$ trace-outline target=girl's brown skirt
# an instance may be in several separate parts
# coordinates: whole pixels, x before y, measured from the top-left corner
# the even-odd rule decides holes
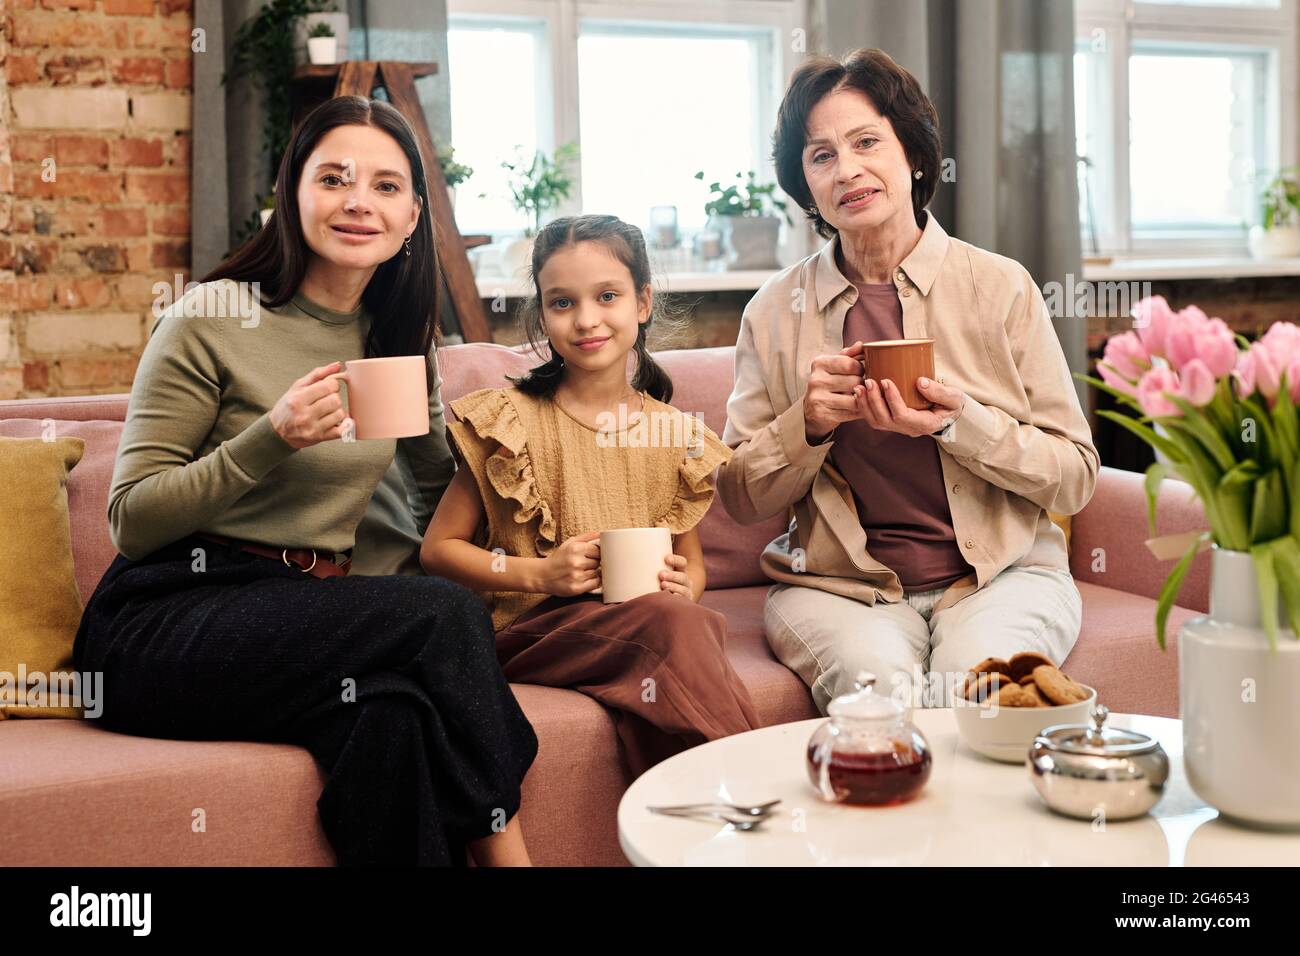
[[[635,776],[667,757],[703,742],[759,727],[751,698],[725,655],[726,621],[723,615],[679,594],[662,591],[617,604],[603,604],[599,594],[548,598],[497,633],[497,655],[508,681],[571,688],[587,695],[611,709],[629,768]]]

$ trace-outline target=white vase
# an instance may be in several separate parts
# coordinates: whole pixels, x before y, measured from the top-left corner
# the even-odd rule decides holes
[[[309,62],[314,65],[327,65],[336,63],[337,38],[331,36],[326,37],[312,37],[307,39]]]
[[[501,253],[500,260],[501,270],[504,275],[511,278],[522,277],[523,273],[531,264],[533,246],[535,237],[529,236],[513,240],[505,245]]]
[[[1188,781],[1194,792],[1229,820],[1267,828],[1300,829],[1300,642],[1288,627],[1280,607],[1276,653],[1261,626],[1256,570],[1248,552],[1213,549],[1209,614],[1187,621],[1180,633],[1180,705],[1184,737],[1184,760]]]
[[[272,214],[273,209],[269,208],[264,208],[259,210],[260,221],[263,226],[266,224]]]
[[[1252,258],[1264,260],[1284,259],[1300,257],[1300,226],[1276,227],[1267,231],[1260,226],[1252,226],[1248,234],[1248,248]]]

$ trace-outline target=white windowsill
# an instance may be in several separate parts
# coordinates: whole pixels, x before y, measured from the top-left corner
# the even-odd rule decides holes
[[[1084,279],[1090,281],[1201,279],[1222,279],[1248,277],[1300,276],[1300,258],[1269,260],[1257,260],[1242,256],[1220,256],[1216,257],[1142,258],[1117,258],[1106,264],[1085,263],[1083,269]]]
[[[752,270],[746,271],[669,272],[654,274],[652,284],[655,289],[670,293],[689,293],[723,291],[755,291],[777,270]],[[510,278],[499,275],[477,275],[476,284],[481,298],[493,298],[503,294],[506,298],[522,298],[533,295],[533,284],[521,278]]]

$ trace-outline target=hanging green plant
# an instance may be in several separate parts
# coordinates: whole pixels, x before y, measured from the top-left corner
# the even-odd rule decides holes
[[[292,130],[290,90],[294,68],[294,23],[306,14],[335,11],[333,0],[270,0],[253,16],[243,22],[237,30],[231,51],[230,69],[222,74],[221,83],[225,87],[231,77],[245,77],[266,95],[261,154],[269,154],[272,177],[287,146]],[[236,247],[261,226],[257,211],[268,196],[259,190],[254,200],[254,211],[244,223],[236,240]]]

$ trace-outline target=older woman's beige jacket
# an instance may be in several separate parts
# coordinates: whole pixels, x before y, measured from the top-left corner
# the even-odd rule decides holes
[[[921,239],[892,276],[901,300],[905,338],[933,337],[936,378],[968,395],[962,414],[937,441],[957,543],[975,573],[949,586],[935,606],[938,611],[982,587],[1009,565],[1069,566],[1065,535],[1045,513],[1075,514],[1086,505],[1095,487],[1100,460],[1042,296],[1031,276],[1019,263],[951,238],[929,214]],[[769,544],[760,558],[765,573],[774,580],[826,590],[869,603],[903,597],[899,577],[872,557],[850,488],[829,457],[836,435],[817,445],[807,443],[802,403],[814,356],[840,352],[846,314],[858,293],[836,264],[837,235],[819,252],[771,277],[745,307],[735,358],[735,382],[722,441],[735,452],[719,471],[718,493],[730,514],[741,524],[757,523],[794,506],[789,531]]]

